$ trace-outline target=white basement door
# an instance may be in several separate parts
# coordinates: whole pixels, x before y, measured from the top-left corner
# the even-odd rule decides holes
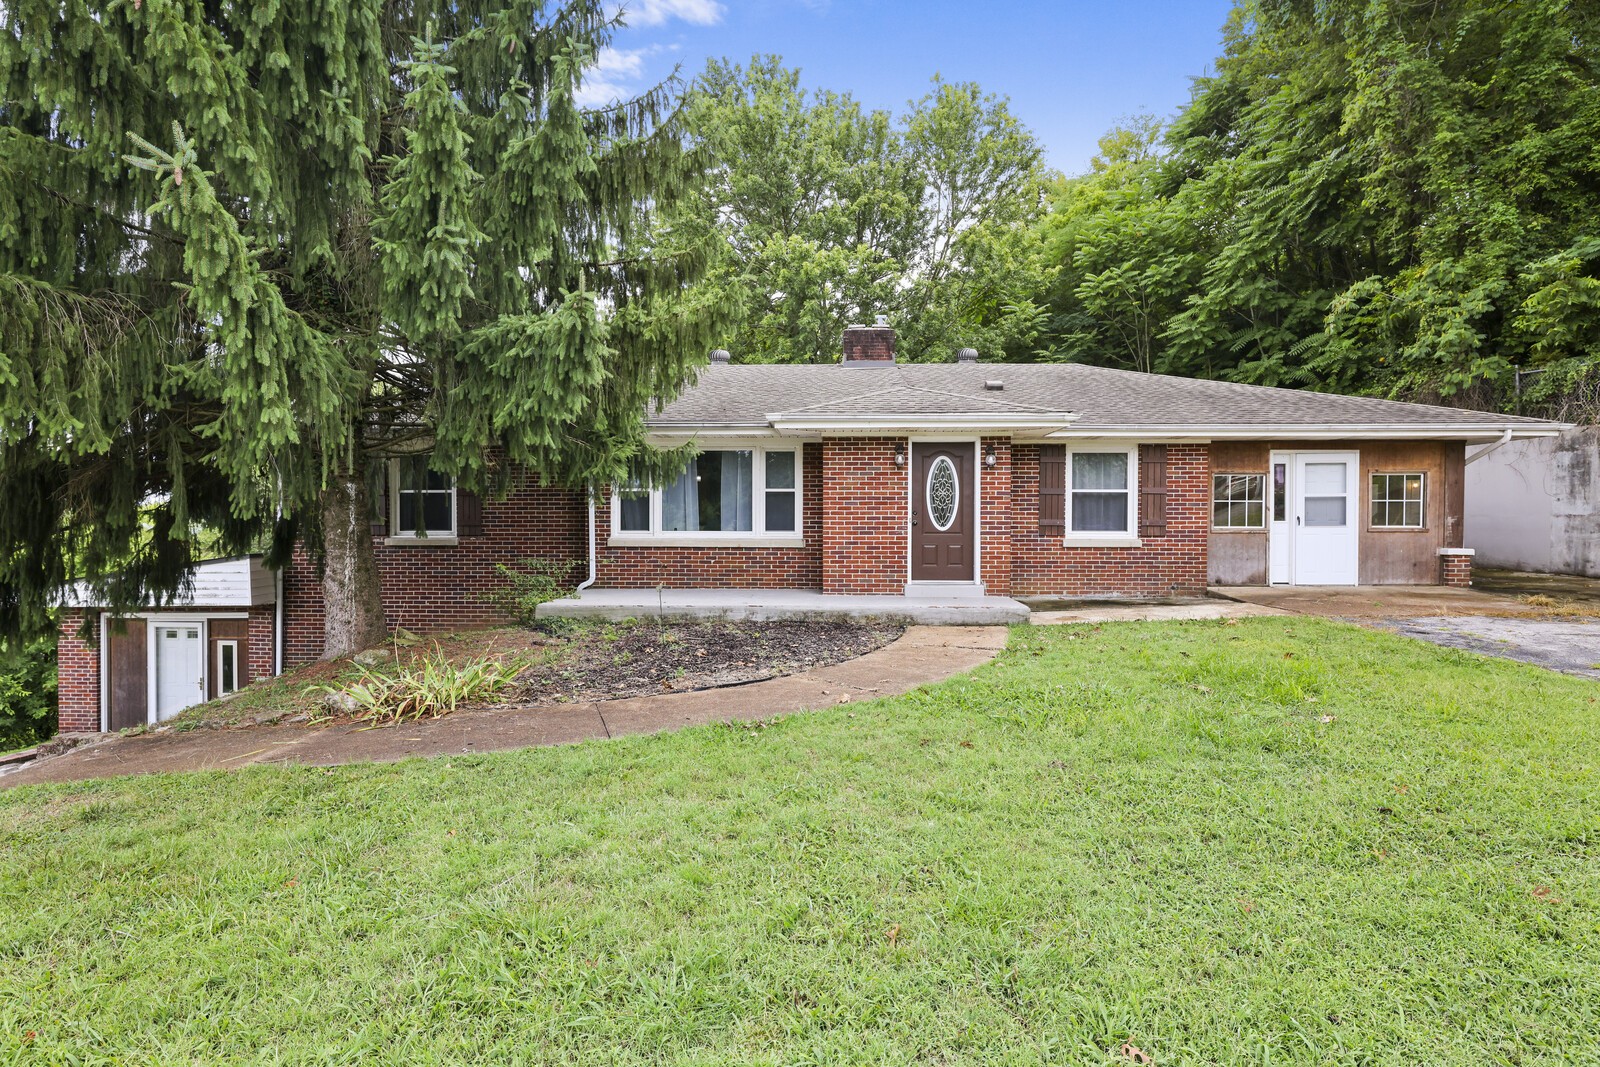
[[[156,656],[156,708],[158,721],[165,721],[183,710],[204,700],[202,669],[203,657],[200,625],[196,624],[160,625],[155,627]]]

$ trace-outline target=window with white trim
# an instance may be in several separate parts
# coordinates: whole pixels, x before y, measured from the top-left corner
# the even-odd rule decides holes
[[[238,641],[234,640],[219,640],[216,644],[216,696],[224,696],[237,692],[239,685]]]
[[[1398,529],[1421,529],[1424,525],[1425,477],[1421,472],[1375,473],[1371,475],[1371,526],[1375,528]]]
[[[391,462],[391,530],[394,537],[453,537],[457,534],[456,517],[456,491],[451,477],[429,469],[427,455],[398,458]]]
[[[1262,529],[1265,525],[1266,476],[1262,474],[1214,474],[1213,478],[1212,527],[1216,529]]]
[[[1135,530],[1135,500],[1133,488],[1136,477],[1136,449],[1098,450],[1070,450],[1067,455],[1067,529],[1070,536],[1132,536]]]
[[[722,538],[798,535],[801,521],[801,465],[799,448],[710,449],[699,453],[676,480],[661,489],[633,488],[616,493],[613,498],[613,533],[622,535],[703,538],[710,542]]]

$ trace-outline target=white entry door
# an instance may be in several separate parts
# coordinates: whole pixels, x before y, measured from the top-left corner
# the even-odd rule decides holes
[[[202,669],[203,660],[201,627],[199,622],[179,625],[161,624],[154,627],[156,685],[156,717],[158,721],[168,720],[179,712],[204,700]]]
[[[1359,456],[1355,453],[1302,453],[1295,456],[1293,485],[1294,509],[1293,582],[1298,585],[1358,585],[1359,494],[1358,489]]]

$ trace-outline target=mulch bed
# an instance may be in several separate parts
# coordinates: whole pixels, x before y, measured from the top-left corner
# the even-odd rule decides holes
[[[899,625],[811,622],[732,623],[724,622],[657,624],[647,621],[589,628],[575,635],[557,657],[531,667],[500,697],[499,704],[530,704],[602,700],[740,684],[841,662],[885,646],[905,632]]]

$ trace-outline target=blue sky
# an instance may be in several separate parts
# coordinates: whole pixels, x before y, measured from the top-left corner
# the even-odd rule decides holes
[[[1061,0],[1054,2],[956,2],[952,0],[626,0],[630,21],[589,79],[588,94],[595,102],[646,88],[680,64],[686,77],[697,75],[709,57],[726,57],[745,64],[754,53],[775,53],[802,70],[805,85],[849,92],[869,107],[900,111],[908,100],[922,96],[936,71],[950,81],[976,81],[988,91],[1010,97],[1014,112],[1040,137],[1050,164],[1070,174],[1085,170],[1099,136],[1122,116],[1143,112],[1169,115],[1188,99],[1191,78],[1207,72],[1220,49],[1220,29],[1231,4],[1225,0]]]

